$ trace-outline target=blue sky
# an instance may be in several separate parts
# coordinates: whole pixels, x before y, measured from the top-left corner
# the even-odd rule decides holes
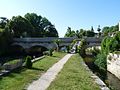
[[[37,14],[47,18],[54,24],[58,32],[60,37],[63,37],[66,31],[68,26],[75,30],[79,30],[80,28],[87,29],[91,29],[91,26],[93,26],[95,30],[99,24],[101,27],[115,25],[119,22],[120,18],[120,0],[0,0],[0,16],[4,16],[8,18],[10,18],[13,16],[21,15],[22,16],[27,13],[37,13]]]

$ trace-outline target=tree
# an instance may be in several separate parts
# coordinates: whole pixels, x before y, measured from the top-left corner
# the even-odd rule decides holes
[[[79,34],[79,30],[76,30],[76,35],[79,39],[80,38]]]
[[[28,13],[23,16],[30,22],[30,23],[33,27],[33,32],[32,37],[42,37],[43,31],[41,24],[42,18],[43,17],[39,15],[39,17],[37,14],[33,13]]]
[[[93,31],[89,30],[87,31],[86,32],[86,36],[89,37],[94,37],[95,35],[95,33]]]
[[[114,33],[119,30],[119,29],[118,25],[114,25],[116,26],[110,26],[112,27],[105,26],[102,31],[103,35],[106,36],[110,35]]]
[[[6,55],[4,54],[9,52],[9,48],[12,41],[12,36],[8,29],[4,29],[1,33],[0,31],[0,56],[4,55]]]
[[[57,45],[57,51],[59,51],[60,43],[63,42],[59,39],[55,39],[54,41]]]
[[[20,16],[15,16],[17,17],[12,17],[12,18],[8,24],[9,29],[12,30],[13,30],[14,34],[14,37],[19,37],[24,36],[25,31],[27,34],[27,36],[31,36],[31,35],[33,32],[33,28],[29,21],[24,18]]]
[[[54,25],[52,25],[52,23],[46,18],[41,16],[34,13],[27,13],[24,17],[30,22],[34,29],[33,31],[34,31],[33,35],[31,36],[36,37],[58,37],[58,33]]]
[[[76,35],[74,30],[71,30],[71,27],[68,27],[67,31],[65,35],[65,37],[74,37]]]
[[[48,37],[58,37],[58,33],[54,25],[50,25],[47,27],[46,28],[44,31],[45,36]]]
[[[9,20],[5,17],[0,17],[0,28],[4,29]]]
[[[28,56],[27,55],[26,60],[25,66],[29,69],[33,68],[32,67],[32,63],[31,58],[32,57]]]
[[[107,36],[109,32],[110,27],[106,26],[107,27],[104,27],[102,31],[104,36]]]
[[[103,40],[101,44],[101,49],[102,53],[106,54],[107,56],[108,53],[116,51],[120,49],[120,44],[119,46],[120,40],[120,32],[119,32],[113,37],[106,36]]]
[[[91,26],[91,32],[94,32],[93,26]]]
[[[100,25],[98,25],[98,29],[97,30],[99,34],[99,38],[100,36],[101,32],[100,34],[101,28],[100,30]]]

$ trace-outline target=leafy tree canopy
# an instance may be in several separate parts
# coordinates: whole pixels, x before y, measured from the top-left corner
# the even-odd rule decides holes
[[[65,37],[72,37],[77,36],[75,37],[81,38],[85,36],[90,37],[94,37],[95,35],[93,27],[92,26],[91,30],[87,30],[79,29],[81,30],[76,30],[76,33],[73,29],[72,31],[70,27],[69,26],[65,35]]]
[[[119,30],[119,29],[118,25],[114,25],[116,26],[107,27],[109,26],[103,27],[102,32],[104,36],[107,36]]]
[[[52,25],[52,23],[46,18],[41,16],[34,13],[26,13],[24,17],[20,16],[13,16],[12,18],[7,25],[7,26],[11,31],[12,32],[14,33],[14,37],[22,37],[20,36],[25,37],[58,37],[58,33],[54,25]]]

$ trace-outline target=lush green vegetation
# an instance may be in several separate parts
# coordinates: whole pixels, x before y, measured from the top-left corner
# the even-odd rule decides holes
[[[55,27],[47,18],[43,17],[40,15],[38,15],[34,13],[28,13],[23,16],[25,17],[19,16],[13,16],[12,19],[9,20],[5,18],[1,18],[0,27],[0,28],[5,29],[3,28],[7,29],[6,28],[12,33],[14,37],[58,37],[58,33]]]
[[[86,68],[85,68],[83,64],[82,66],[83,61],[81,57],[77,54],[78,55],[73,55],[70,59],[65,65],[62,70],[57,77],[52,83],[48,89],[49,90],[94,90],[92,89],[96,90],[100,90],[99,88],[93,80],[94,79],[90,78],[90,74],[87,70],[86,72]]]
[[[79,53],[83,58],[85,55],[85,51],[84,46],[86,43],[84,39],[82,39],[79,47]]]
[[[60,45],[61,41],[62,42],[60,39],[55,39],[54,42],[55,43],[57,44],[57,51],[59,51]]]
[[[103,27],[102,32],[104,36],[106,36],[110,35],[119,30],[119,29],[118,25],[114,25],[116,26],[110,26],[112,27],[107,26]]]
[[[84,29],[76,30],[77,31],[71,30],[71,28],[69,26],[65,35],[65,37],[72,37],[77,36],[75,37],[81,38],[85,36],[90,37],[94,37],[95,35],[95,33],[93,27],[91,27],[91,30],[82,30]]]
[[[101,51],[97,56],[95,62],[95,64],[101,68],[101,69],[106,70],[107,68],[107,63],[106,59],[107,61],[107,56],[110,52],[119,51],[120,49],[120,44],[119,46],[120,40],[120,32],[118,32],[112,37],[110,37],[108,36],[104,38],[101,44]]]
[[[53,65],[55,63],[61,59],[65,54],[66,53],[56,52],[55,52],[53,56],[54,57],[47,56],[41,60],[37,61],[38,62],[33,63],[33,68],[29,69],[25,68],[22,68],[18,70],[15,70],[15,71],[11,73],[7,76],[0,78],[0,90],[23,90],[26,86],[27,85],[34,80],[39,78],[43,73],[47,71],[47,69]]]
[[[29,56],[27,56],[25,62],[26,69],[27,68],[31,69],[32,68],[32,64],[33,64],[31,60],[32,58]]]

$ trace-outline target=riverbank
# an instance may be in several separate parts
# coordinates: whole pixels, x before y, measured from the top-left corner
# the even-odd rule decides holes
[[[64,66],[62,70],[58,75],[54,81],[53,81],[48,89],[49,90],[93,90],[94,87],[94,90],[100,90],[99,86],[97,85],[91,77],[91,76],[90,72],[87,71],[85,66],[82,64],[84,63],[82,58],[77,54],[78,55],[73,55],[69,60]]]
[[[84,59],[84,60],[89,67],[93,72],[94,73],[100,77],[107,85],[111,90],[120,90],[120,80],[114,75],[107,71],[106,73],[105,73],[98,69],[100,68],[96,67],[96,65],[94,65],[95,57],[90,56],[86,56]],[[107,74],[106,76],[105,78],[105,74]]]

